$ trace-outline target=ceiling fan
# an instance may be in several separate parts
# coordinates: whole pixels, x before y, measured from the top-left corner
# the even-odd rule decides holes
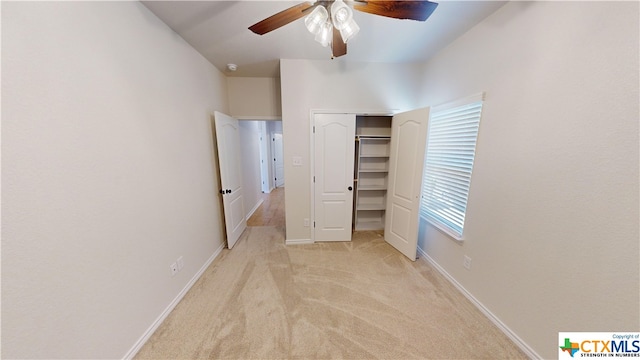
[[[438,5],[434,2],[423,0],[396,1],[358,0],[329,0],[317,0],[304,2],[275,14],[249,27],[252,32],[263,35],[296,20],[306,16],[305,25],[310,32],[315,35],[315,40],[324,46],[331,45],[332,58],[343,56],[347,53],[347,43],[360,29],[353,19],[351,7],[356,10],[363,12],[392,18],[424,21],[431,15]]]

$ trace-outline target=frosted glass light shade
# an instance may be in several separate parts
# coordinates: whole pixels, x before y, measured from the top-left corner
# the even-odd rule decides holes
[[[336,29],[341,30],[351,21],[353,17],[353,13],[351,9],[341,0],[336,0],[331,6],[331,14],[334,25]]]
[[[319,42],[323,47],[326,47],[330,43],[332,36],[333,27],[331,23],[327,21],[321,27],[320,31],[316,34],[315,39],[315,41]]]
[[[346,43],[357,34],[360,30],[360,29],[355,20],[351,19],[340,31],[341,36],[344,43]]]
[[[307,28],[309,32],[313,34],[317,34],[321,29],[323,24],[326,23],[329,16],[327,10],[323,6],[319,5],[306,17],[304,21]]]

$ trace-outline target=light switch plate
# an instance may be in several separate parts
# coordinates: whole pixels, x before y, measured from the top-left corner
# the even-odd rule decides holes
[[[302,166],[302,157],[298,156],[294,156],[293,159],[293,166]]]

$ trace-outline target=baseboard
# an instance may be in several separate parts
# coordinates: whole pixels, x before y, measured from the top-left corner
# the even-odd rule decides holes
[[[310,239],[289,239],[285,240],[285,245],[294,245],[313,244],[314,242],[314,241]]]
[[[530,359],[544,359],[539,355],[516,334],[478,300],[468,291],[452,276],[433,259],[420,248],[418,246],[418,251],[422,259],[437,270],[441,274],[451,283],[470,301],[491,321],[525,353]]]
[[[222,243],[220,246],[205,263],[194,276],[185,286],[182,290],[151,325],[122,359],[132,359],[138,352],[162,323],[200,277],[211,264],[219,255],[226,244]]]
[[[247,220],[249,219],[260,206],[261,205],[263,204],[264,200],[265,199],[260,199],[253,209],[249,211],[245,218]]]

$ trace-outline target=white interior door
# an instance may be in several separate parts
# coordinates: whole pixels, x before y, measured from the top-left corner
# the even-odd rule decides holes
[[[314,235],[315,241],[351,241],[353,202],[353,196],[355,120],[355,114],[316,114],[314,120],[315,129],[314,146],[314,210],[315,222]]]
[[[227,245],[230,250],[233,247],[246,227],[246,221],[243,200],[242,177],[238,120],[219,112],[215,112],[214,114],[221,181],[221,192],[223,200],[224,215],[227,238]]]
[[[265,121],[260,121],[260,132],[259,136],[260,152],[260,162],[261,184],[261,191],[264,193],[270,193],[270,182],[268,174],[268,170],[269,158],[267,150],[268,138],[265,127]]]
[[[283,187],[285,182],[284,177],[284,171],[283,148],[283,139],[281,133],[274,133],[272,137],[273,150],[274,158],[273,158],[275,182],[275,187]]]
[[[392,130],[390,160],[389,182],[387,192],[387,201],[384,236],[386,241],[414,262],[416,258],[421,184],[429,113],[429,108],[425,108],[402,113],[394,116],[392,122]]]

